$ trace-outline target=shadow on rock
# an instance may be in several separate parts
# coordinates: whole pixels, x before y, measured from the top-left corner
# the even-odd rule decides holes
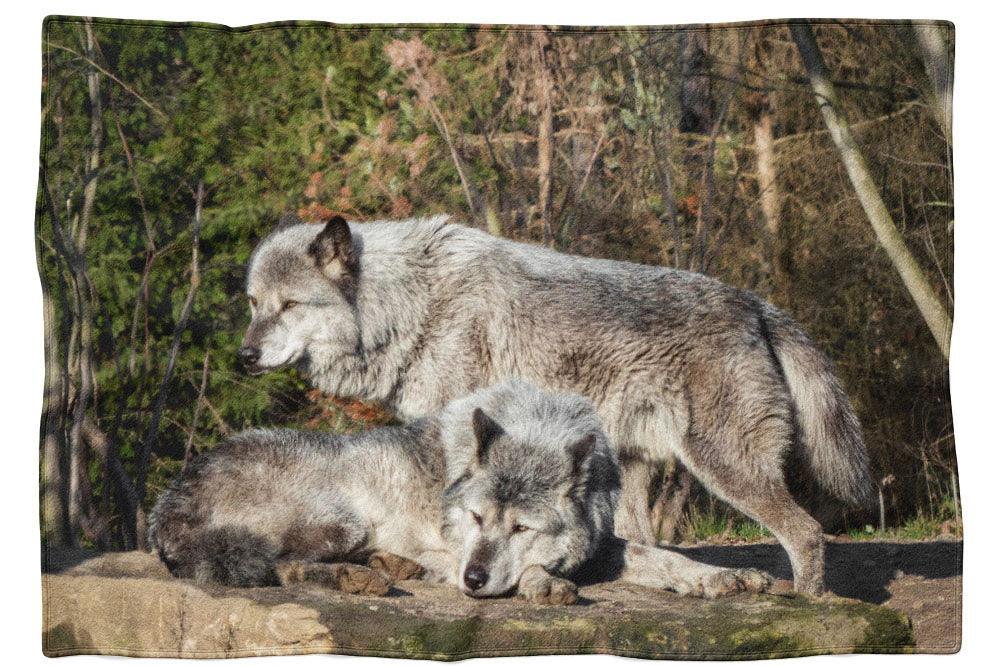
[[[961,575],[962,557],[962,541],[933,541],[929,542],[828,542],[826,548],[826,568],[825,581],[828,589],[836,595],[872,603],[883,603],[891,597],[887,586],[900,575],[917,576],[927,579],[948,578]],[[791,580],[792,574],[789,561],[782,547],[774,543],[738,545],[706,545],[686,547],[671,546],[670,549],[704,563],[729,567],[754,567],[767,572],[776,578]]]

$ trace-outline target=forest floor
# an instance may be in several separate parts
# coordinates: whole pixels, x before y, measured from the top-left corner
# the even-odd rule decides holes
[[[826,545],[826,584],[829,592],[837,596],[883,605],[907,614],[912,619],[914,636],[918,650],[944,651],[956,649],[961,635],[962,571],[962,540],[951,538],[914,541],[892,540],[854,540],[847,537],[832,537]],[[671,547],[697,560],[723,566],[753,567],[766,571],[778,579],[790,581],[792,577],[789,561],[776,541],[770,539],[754,543],[707,543],[683,544]]]

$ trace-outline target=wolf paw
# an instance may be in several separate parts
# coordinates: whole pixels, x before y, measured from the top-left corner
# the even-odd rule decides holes
[[[355,594],[379,596],[383,596],[388,593],[392,582],[384,573],[368,567],[349,564],[343,564],[337,574],[337,589],[349,594]]]
[[[390,590],[392,581],[384,574],[366,566],[344,563],[316,563],[292,561],[281,563],[277,567],[279,579],[283,585],[303,583],[313,583],[349,594],[384,596]]]
[[[740,569],[725,569],[706,575],[699,579],[696,586],[687,593],[691,596],[697,596],[711,599],[746,592],[758,593],[766,591],[773,583],[773,579],[767,574],[756,569],[748,568]]]
[[[416,579],[422,577],[425,573],[424,568],[415,561],[387,552],[377,551],[370,556],[367,563],[368,567],[383,574],[393,581]]]
[[[518,597],[531,603],[542,605],[573,605],[578,598],[576,585],[568,580],[551,576],[536,578],[530,581],[522,581],[518,588]]]

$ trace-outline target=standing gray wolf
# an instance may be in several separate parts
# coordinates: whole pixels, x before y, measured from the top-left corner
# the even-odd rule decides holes
[[[697,273],[579,257],[497,238],[467,227],[446,223],[446,218],[349,224],[339,217],[322,226],[284,221],[257,246],[250,260],[247,289],[252,315],[239,356],[253,373],[295,363],[326,393],[382,402],[405,418],[430,413],[458,396],[517,375],[547,389],[574,391],[593,400],[622,465],[623,497],[615,520],[619,535],[638,542],[652,542],[648,489],[659,465],[675,457],[710,491],[770,529],[790,555],[797,591],[818,595],[823,589],[823,539],[821,526],[797,501],[806,490],[821,490],[829,498],[857,505],[869,503],[873,487],[859,423],[827,359],[789,316],[752,294]]]
[[[386,427],[351,436],[284,430],[253,430],[237,436],[193,461],[151,512],[150,541],[175,575],[237,586],[252,586],[312,580],[353,592],[386,592],[390,580],[423,572],[433,580],[452,582],[471,597],[499,596],[512,591],[538,603],[573,603],[577,589],[568,579],[597,556],[592,568],[614,568],[613,575],[629,581],[704,596],[767,588],[771,580],[758,571],[723,569],[695,562],[671,551],[623,542],[613,536],[613,518],[620,487],[619,467],[591,403],[581,396],[545,393],[522,381],[512,380],[452,402],[438,414],[398,427]]]

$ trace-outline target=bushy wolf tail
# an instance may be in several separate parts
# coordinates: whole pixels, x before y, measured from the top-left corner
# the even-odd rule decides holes
[[[213,582],[234,587],[248,587],[275,586],[280,584],[275,569],[275,548],[269,541],[243,528],[231,527],[216,527],[202,531],[197,542],[192,550],[194,570],[194,578],[200,582]]]
[[[812,342],[801,328],[782,311],[766,306],[764,321],[775,354],[785,377],[795,408],[800,449],[797,453],[820,487],[832,496],[853,507],[869,507],[873,501],[874,491],[869,456],[862,437],[860,423],[829,360]]]
[[[280,585],[275,569],[276,549],[274,544],[244,528],[229,526],[173,531],[168,521],[159,525],[159,529],[151,535],[152,544],[173,575],[183,578],[191,578],[203,583],[215,583],[233,587],[255,587]]]

